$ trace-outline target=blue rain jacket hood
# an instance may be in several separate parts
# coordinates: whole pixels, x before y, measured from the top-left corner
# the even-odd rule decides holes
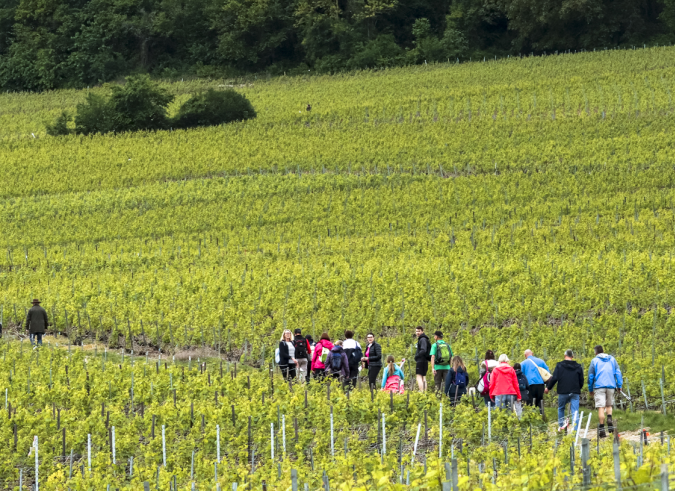
[[[623,383],[621,370],[615,358],[609,354],[601,353],[594,357],[590,364],[588,376],[588,388],[589,392],[593,392],[597,388],[621,388]]]

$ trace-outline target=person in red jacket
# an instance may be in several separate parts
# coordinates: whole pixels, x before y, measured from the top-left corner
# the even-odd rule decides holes
[[[331,342],[328,334],[325,331],[321,336],[321,340],[315,345],[311,363],[312,371],[316,380],[320,381],[324,379],[327,357],[333,347],[333,343]],[[323,355],[323,353],[324,348],[327,354]]]
[[[504,408],[508,410],[512,410],[513,402],[522,400],[517,376],[515,370],[509,364],[509,357],[505,354],[501,354],[498,360],[499,364],[492,372],[489,391],[491,399],[494,401],[497,408]]]

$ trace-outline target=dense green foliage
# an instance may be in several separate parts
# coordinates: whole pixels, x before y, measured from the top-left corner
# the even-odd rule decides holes
[[[326,72],[450,60],[537,53],[637,45],[671,43],[675,38],[675,3],[671,0],[592,0],[581,2],[558,0],[543,2],[536,0],[207,0],[60,0],[42,3],[31,0],[4,0],[0,4],[0,90],[44,90],[62,87],[84,87],[99,84],[139,70],[164,77],[197,76],[229,76],[246,72],[291,73]]]
[[[153,83],[148,76],[129,76],[124,85],[110,85],[110,95],[106,98],[99,94],[89,92],[85,101],[77,105],[74,133],[86,135],[98,133],[162,130],[172,127],[184,129],[194,127],[215,125],[255,118],[256,112],[246,97],[232,90],[218,91],[211,89],[193,96],[181,106],[175,118],[170,118],[167,114],[167,106],[175,99],[167,90]],[[50,136],[63,136],[74,132],[68,125],[71,119],[69,111],[63,111],[53,123],[46,122],[46,131]]]
[[[241,121],[256,117],[256,113],[250,101],[244,96],[232,90],[220,91],[210,89],[205,92],[194,95],[180,107],[178,113],[172,121],[174,128],[189,128],[203,126],[212,126],[237,121]]]

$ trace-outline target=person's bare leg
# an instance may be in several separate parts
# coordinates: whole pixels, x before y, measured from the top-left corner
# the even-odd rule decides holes
[[[425,392],[426,391],[425,382],[425,377],[421,375],[417,374],[416,377],[417,382],[419,391],[421,392]]]
[[[605,408],[603,407],[599,408],[598,409],[598,415],[599,423],[601,426],[604,425],[605,421]],[[611,413],[611,408],[610,406],[609,413],[610,415]]]

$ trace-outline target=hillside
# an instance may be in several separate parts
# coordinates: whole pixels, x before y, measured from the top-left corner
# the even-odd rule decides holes
[[[43,123],[84,100],[87,91],[0,94],[0,249],[0,317],[13,339],[31,299],[39,297],[54,323],[51,334],[66,336],[71,344],[98,343],[96,355],[56,353],[57,371],[91,357],[99,367],[102,350],[169,357],[179,350],[207,350],[228,364],[244,363],[253,375],[256,399],[267,389],[267,374],[253,369],[270,365],[283,328],[301,328],[317,340],[323,331],[339,339],[345,329],[355,329],[360,340],[372,329],[387,354],[410,357],[416,325],[443,330],[476,379],[478,361],[488,348],[519,361],[527,347],[554,366],[568,347],[587,368],[597,343],[617,357],[625,377],[625,391],[635,396],[633,408],[669,406],[675,390],[671,309],[675,287],[672,274],[675,231],[673,196],[675,48],[652,48],[454,64],[436,64],[333,76],[269,78],[240,86],[237,80],[194,81],[165,84],[177,96],[173,108],[200,89],[233,85],[250,99],[259,115],[255,120],[198,130],[95,136],[47,137]],[[226,404],[212,408],[213,392],[203,380],[184,383],[183,406],[173,422],[187,422],[188,401],[201,401],[203,413],[227,418],[230,403],[244,413],[243,378],[230,382],[218,379]],[[108,434],[95,406],[107,401],[124,426],[122,412],[138,412],[126,391],[107,396],[101,386],[89,409],[79,407],[84,387],[58,401],[65,407],[78,408],[71,421],[91,419],[102,440]],[[414,427],[426,409],[437,420],[438,403],[432,395],[416,395],[395,420]],[[163,396],[154,402],[146,372],[155,368],[139,359],[147,405],[167,413],[178,365],[170,382],[161,379]],[[382,394],[375,407],[365,390],[356,395],[364,409],[340,415],[352,426],[362,418],[378,426],[377,410],[389,404]],[[56,402],[50,379],[50,398],[17,397],[27,422]],[[251,411],[258,422],[258,446],[269,446],[269,420],[279,423],[274,407]],[[26,375],[3,359],[6,384],[23,387]],[[483,414],[471,413],[469,439],[479,444]],[[279,378],[277,391],[301,406],[301,392],[292,393]],[[35,356],[19,354],[18,342],[10,342],[9,351],[30,368]],[[188,452],[181,450],[182,486],[187,487]],[[116,478],[76,486],[132,485]],[[501,488],[524,486],[506,472]],[[13,425],[6,418],[0,427],[9,443]],[[127,359],[118,384],[134,372]],[[46,356],[40,355],[43,386],[47,377]],[[419,487],[440,486],[421,475]],[[79,368],[71,381],[89,381]],[[317,412],[316,421],[327,426],[326,412]],[[323,390],[316,388],[309,394],[318,403]],[[135,438],[129,438],[127,454],[134,453]],[[110,380],[103,366],[97,380]],[[265,473],[277,473],[271,461]],[[210,453],[201,465],[212,466]],[[240,421],[232,432],[244,432]],[[65,485],[64,476],[51,483]]]

